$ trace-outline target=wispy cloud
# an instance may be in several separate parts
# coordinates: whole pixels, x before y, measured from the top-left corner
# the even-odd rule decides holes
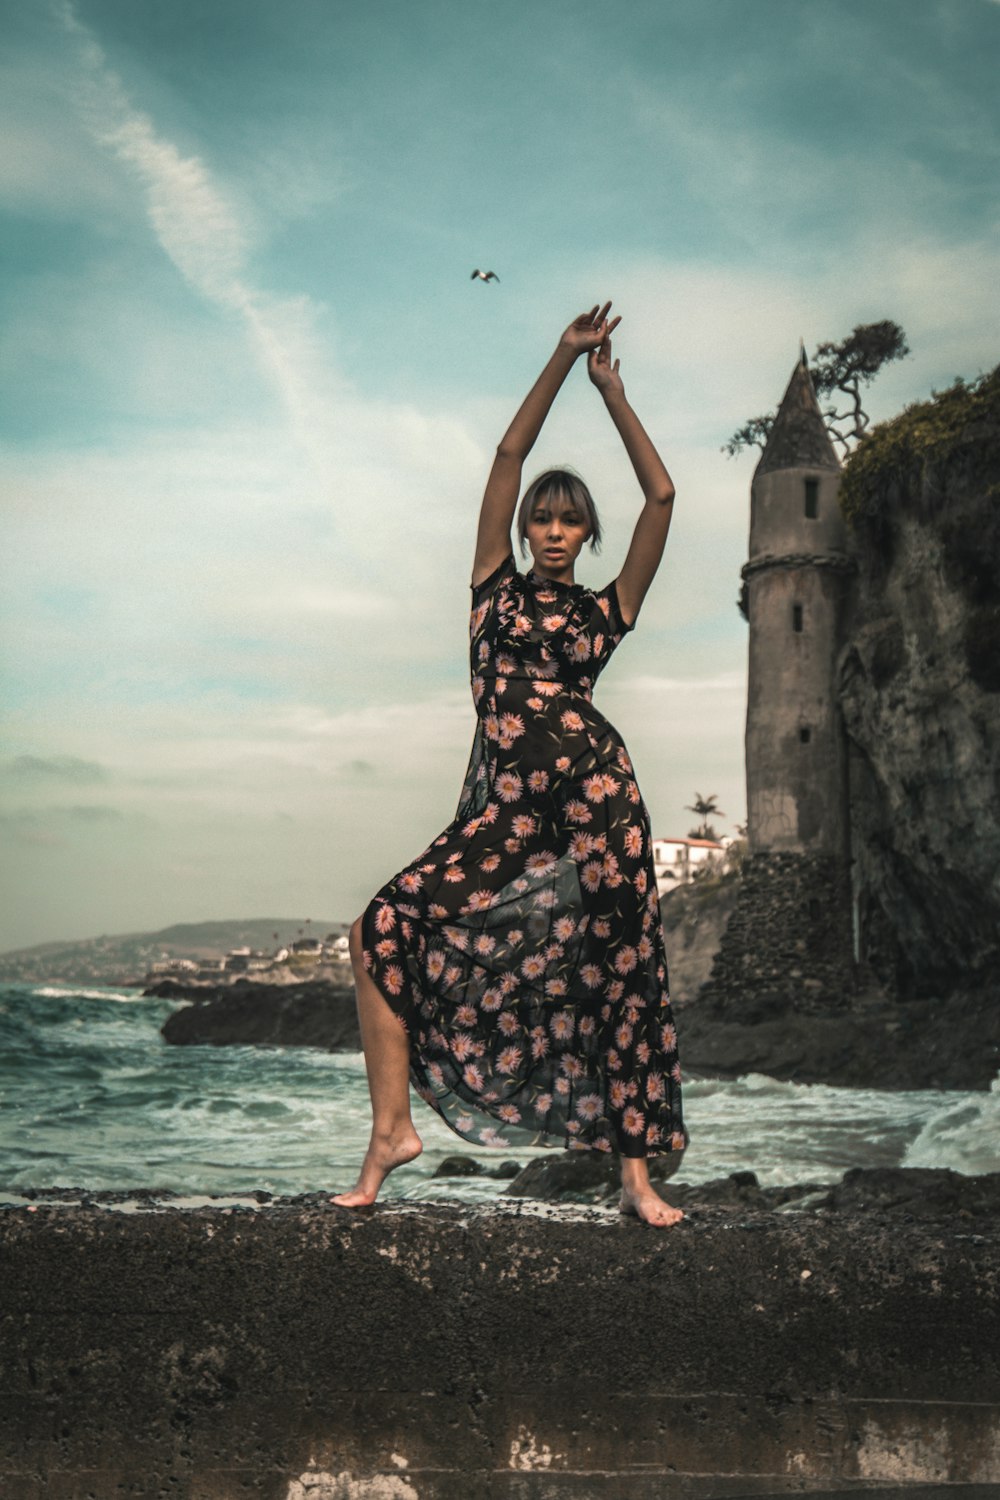
[[[299,443],[317,462],[330,456],[325,438],[333,418],[334,377],[322,353],[315,326],[320,310],[307,298],[279,299],[254,284],[247,265],[252,236],[236,205],[199,156],[183,154],[131,100],[119,77],[109,66],[102,48],[67,0],[57,12],[77,44],[81,70],[78,92],[81,112],[93,136],[132,170],[142,186],[150,225],[163,250],[189,285],[208,301],[240,318],[257,359],[280,392]]]
[[[82,784],[104,781],[107,775],[104,767],[95,762],[68,755],[42,757],[35,755],[25,754],[14,757],[7,765],[8,773],[20,780],[61,781]]]

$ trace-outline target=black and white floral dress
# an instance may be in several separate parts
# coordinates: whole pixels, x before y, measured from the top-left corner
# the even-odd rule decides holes
[[[364,965],[410,1035],[411,1077],[419,1093],[458,1134],[479,1145],[559,1145],[642,1158],[686,1147],[681,1101],[681,1078],[647,816],[624,742],[591,701],[594,682],[626,632],[613,583],[598,592],[518,573],[512,555],[473,592],[471,631],[472,690],[479,722],[456,819],[422,855],[379,890],[362,917]]]

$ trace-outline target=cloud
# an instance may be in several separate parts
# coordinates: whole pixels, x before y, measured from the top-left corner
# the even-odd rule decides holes
[[[67,840],[43,826],[37,812],[23,811],[21,812],[0,814],[0,826],[5,838],[27,850],[37,850],[46,853],[52,850],[63,851],[67,846]],[[6,934],[0,941],[6,944],[8,940]]]
[[[354,758],[342,764],[341,771],[353,776],[366,777],[375,774],[377,768],[373,762],[362,758]]]
[[[14,757],[8,764],[7,770],[17,778],[48,781],[57,780],[79,783],[90,783],[104,781],[107,777],[107,772],[103,766],[95,762],[68,755],[44,756],[24,754]]]
[[[149,223],[161,247],[190,286],[212,304],[239,317],[258,359],[280,392],[300,445],[321,463],[330,455],[325,435],[335,414],[331,406],[334,383],[315,328],[320,311],[305,297],[278,299],[255,287],[247,272],[251,233],[233,199],[225,193],[201,158],[184,154],[158,131],[152,119],[133,105],[119,77],[108,67],[103,51],[68,2],[58,9],[68,32],[76,39],[82,71],[79,92],[82,114],[93,136],[133,171],[143,187]]]

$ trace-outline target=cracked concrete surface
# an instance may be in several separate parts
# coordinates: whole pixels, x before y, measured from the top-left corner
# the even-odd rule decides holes
[[[672,1230],[655,1232],[608,1209],[555,1205],[389,1204],[359,1215],[309,1202],[124,1213],[41,1201],[0,1213],[4,1382],[0,1491],[13,1499],[188,1495],[204,1500],[513,1500],[707,1500],[707,1496],[943,1485],[955,1496],[1000,1483],[1000,1360],[997,1222],[705,1207]]]

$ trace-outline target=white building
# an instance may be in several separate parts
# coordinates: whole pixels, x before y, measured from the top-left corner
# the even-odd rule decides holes
[[[346,963],[350,961],[349,940],[345,934],[334,937],[330,935],[324,943],[323,954],[334,962],[342,962]]]
[[[151,966],[149,972],[154,975],[183,974],[197,972],[199,965],[196,961],[185,958],[176,958],[170,957],[154,961]]]
[[[676,839],[652,839],[654,865],[658,890],[660,898],[679,885],[688,883],[693,879],[696,872],[707,864],[721,859],[732,840],[728,836],[719,841],[689,837]]]

